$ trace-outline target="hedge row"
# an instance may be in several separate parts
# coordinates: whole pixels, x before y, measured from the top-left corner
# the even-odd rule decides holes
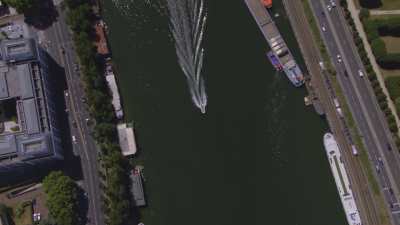
[[[396,122],[395,117],[392,112],[388,106],[388,100],[381,87],[376,74],[370,62],[366,52],[365,47],[356,28],[353,20],[349,11],[348,12],[347,4],[346,0],[340,0],[340,4],[344,11],[346,19],[351,28],[352,33],[354,41],[357,47],[359,54],[367,72],[367,76],[370,81],[371,85],[373,89],[379,105],[385,116],[387,121],[394,140],[398,149],[400,149],[400,139],[398,135],[398,128]],[[360,12],[360,17],[365,16],[366,11],[362,10]],[[379,42],[375,44],[380,45]]]
[[[96,50],[93,44],[96,36],[93,27],[94,16],[92,14],[92,9],[87,0],[67,0],[66,4],[68,8],[67,21],[74,34],[73,37],[76,49],[82,69],[82,78],[84,82],[85,90],[90,113],[95,122],[93,136],[100,148],[99,157],[101,168],[100,175],[103,181],[101,185],[104,191],[104,195],[102,196],[103,204],[102,208],[105,214],[106,224],[111,225],[122,225],[134,223],[132,219],[133,208],[131,201],[129,171],[129,167],[126,159],[122,156],[118,141],[116,129],[116,121],[113,108],[111,102],[111,96],[103,75],[104,68],[102,60],[97,54]]]
[[[389,69],[400,69],[400,53],[388,53],[386,46],[384,42],[381,38],[381,36],[400,36],[400,17],[398,16],[376,19],[372,19],[369,17],[369,13],[366,13],[367,9],[362,9],[359,16],[364,26],[367,37],[372,49],[378,63],[382,68]]]

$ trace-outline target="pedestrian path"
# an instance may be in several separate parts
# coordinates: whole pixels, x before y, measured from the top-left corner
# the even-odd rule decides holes
[[[400,15],[400,10],[369,10],[371,16],[372,15]]]

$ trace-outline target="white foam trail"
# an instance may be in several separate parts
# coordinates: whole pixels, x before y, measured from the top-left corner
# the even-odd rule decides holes
[[[176,52],[179,64],[186,78],[194,104],[200,109],[202,113],[206,113],[207,97],[205,90],[204,78],[201,76],[204,53],[204,49],[201,47],[203,38],[207,16],[204,7],[204,0],[166,0],[170,19],[170,27],[172,35],[175,41]]]

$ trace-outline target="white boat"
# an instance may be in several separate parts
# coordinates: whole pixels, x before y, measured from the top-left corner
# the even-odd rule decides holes
[[[332,173],[334,177],[338,192],[344,209],[347,221],[349,225],[362,225],[360,216],[353,195],[348,177],[344,164],[342,160],[340,150],[339,152],[339,147],[332,133],[326,133],[323,138],[325,150],[326,150]]]

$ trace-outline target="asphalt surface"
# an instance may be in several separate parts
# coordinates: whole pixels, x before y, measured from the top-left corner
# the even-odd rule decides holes
[[[363,74],[366,74],[364,67],[358,53],[348,26],[344,18],[343,12],[339,6],[335,7],[330,10],[326,7],[330,2],[326,0],[314,0],[309,1],[316,16],[326,46],[337,72],[337,78],[345,96],[348,104],[368,152],[368,156],[375,171],[376,176],[385,198],[388,209],[390,209],[395,224],[400,224],[400,206],[398,200],[400,183],[400,179],[396,179],[400,174],[400,162],[398,152],[395,146],[385,118],[378,104],[368,79],[366,76],[362,77],[358,74],[360,69]],[[337,59],[339,54],[341,59]],[[321,30],[324,26],[325,31]]]
[[[365,170],[358,159],[352,155],[351,146],[352,140],[348,134],[348,128],[345,120],[337,111],[334,101],[336,94],[332,84],[331,76],[327,72],[320,64],[323,59],[318,45],[314,39],[304,11],[302,3],[299,1],[283,0],[284,5],[299,44],[303,56],[310,74],[311,84],[317,95],[319,101],[323,108],[332,133],[333,133],[337,142],[341,149],[342,157],[347,168],[347,172],[349,176],[354,197],[359,210],[363,225],[371,225],[382,224],[379,214],[379,209],[380,205],[375,203],[372,189],[368,182],[367,174]]]
[[[89,201],[88,216],[88,224],[99,225],[104,225],[104,220],[101,207],[101,195],[98,162],[98,149],[91,135],[91,129],[86,120],[90,117],[84,97],[85,96],[84,89],[81,81],[79,69],[77,66],[78,59],[75,52],[71,32],[66,23],[65,13],[57,8],[59,15],[56,22],[50,27],[44,31],[45,41],[41,44],[47,51],[50,55],[60,66],[64,68],[68,88],[65,92],[65,96],[71,131],[71,135],[76,137],[76,141],[72,141],[73,151],[80,156],[82,166],[83,178],[83,185]]]

